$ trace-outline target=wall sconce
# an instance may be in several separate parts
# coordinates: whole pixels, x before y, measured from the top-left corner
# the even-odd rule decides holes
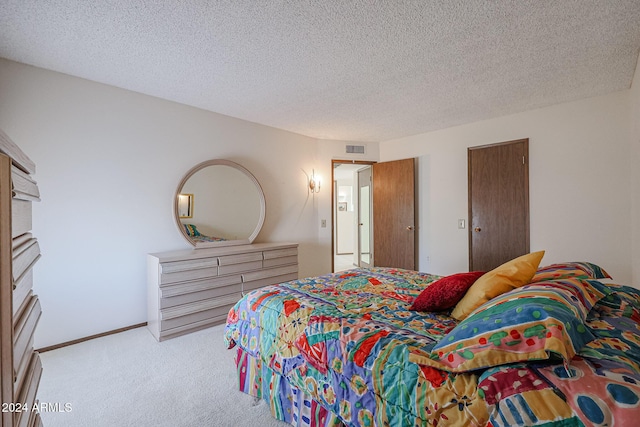
[[[319,193],[319,192],[321,188],[321,180],[320,176],[316,176],[314,170],[312,170],[312,174],[309,178],[309,191],[312,193]]]

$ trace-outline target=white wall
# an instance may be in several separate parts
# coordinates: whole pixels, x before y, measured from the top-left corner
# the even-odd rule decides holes
[[[386,142],[380,143],[380,159],[384,161],[419,156],[420,238],[419,270],[440,274],[450,274],[468,269],[468,231],[457,229],[457,219],[467,218],[467,147],[525,138],[529,138],[530,162],[530,218],[531,250],[547,250],[543,264],[575,260],[591,261],[600,265],[622,283],[632,283],[631,188],[629,90],[603,96],[549,107]],[[640,287],[637,274],[633,283]],[[637,194],[637,179],[634,189]]]
[[[637,285],[640,284],[640,57],[639,57],[632,86],[630,91],[631,105],[630,115],[632,152],[630,157],[631,165],[631,173],[632,211],[631,215],[632,223],[632,256],[632,282]]]
[[[254,174],[263,187],[267,203],[266,223],[256,241],[291,241],[299,243],[300,277],[329,273],[331,262],[331,239],[319,227],[317,204],[330,196],[329,186],[315,198],[308,194],[305,173],[314,168],[330,178],[330,157],[342,149],[344,144],[331,142],[318,153],[318,142],[314,139],[136,93],[0,59],[0,126],[37,164],[36,179],[39,183],[42,201],[34,205],[34,230],[44,255],[35,268],[35,290],[41,297],[43,313],[36,335],[35,347],[39,348],[146,321],[146,253],[190,248],[178,231],[172,215],[173,195],[182,176],[195,164],[211,158],[225,158],[241,164]]]

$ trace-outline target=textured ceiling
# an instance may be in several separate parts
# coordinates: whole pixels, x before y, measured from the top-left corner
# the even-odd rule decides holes
[[[198,0],[0,0],[0,57],[183,103],[189,105],[318,138],[357,141],[382,141],[629,88],[640,49],[640,0],[473,1],[345,0],[245,0],[212,1]]]

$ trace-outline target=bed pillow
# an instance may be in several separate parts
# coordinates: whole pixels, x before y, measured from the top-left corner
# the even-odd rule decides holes
[[[597,338],[585,346],[578,354],[581,356],[596,360],[601,364],[605,361],[626,366],[630,369],[632,373],[640,375],[640,290],[628,286],[608,283],[605,285],[592,279],[589,284],[596,285],[601,285],[608,294],[599,301],[587,318],[587,324]]]
[[[562,289],[572,294],[572,298],[577,306],[585,313],[585,317],[596,304],[599,301],[612,292],[606,288],[607,286],[595,280],[589,280],[581,278],[572,277],[558,280],[537,282],[532,281],[532,284],[541,285]]]
[[[486,302],[499,295],[529,283],[537,270],[538,266],[544,255],[545,251],[538,251],[521,256],[501,265],[495,269],[488,272],[479,278],[469,289],[465,295],[458,303],[452,312],[451,316],[458,320],[463,320],[478,307]]]
[[[640,332],[640,290],[629,286],[610,283],[605,284],[595,281],[587,281],[593,286],[599,286],[601,292],[606,295],[598,301],[597,305],[594,306],[595,312],[591,313],[596,318],[601,315],[619,317],[625,317],[634,319],[638,324],[637,328]],[[640,337],[637,342],[640,344]]]
[[[546,279],[539,281],[535,281],[540,277],[536,274],[532,280],[531,284],[537,284],[555,287],[566,290],[572,294],[572,298],[580,309],[585,312],[585,317],[600,301],[613,292],[611,288],[615,284],[606,284],[594,279],[587,279],[581,276],[565,277],[558,279]]]
[[[464,372],[511,363],[546,360],[552,358],[562,359],[567,363],[587,344],[596,338],[584,322],[585,311],[577,304],[571,292],[557,287],[543,284],[532,284],[505,293],[484,304],[441,339],[431,351],[414,350],[410,356],[410,360],[421,365],[430,366],[450,372]]]
[[[606,284],[608,285],[601,284],[599,285],[605,286],[609,293],[614,293],[624,300],[629,304],[635,308],[640,311],[640,290],[636,288],[629,286],[617,284]],[[637,319],[638,323],[640,323],[640,319]]]
[[[531,282],[538,282],[548,280],[553,280],[569,278],[590,279],[611,279],[611,276],[603,269],[597,265],[589,262],[568,262],[566,263],[558,263],[539,268],[533,278]]]
[[[183,224],[184,227],[188,236],[201,236],[201,233],[199,232],[194,224]]]
[[[475,281],[486,272],[477,271],[473,272],[459,273],[444,277],[432,283],[419,294],[414,301],[410,309],[416,311],[440,311],[449,309],[456,305]]]

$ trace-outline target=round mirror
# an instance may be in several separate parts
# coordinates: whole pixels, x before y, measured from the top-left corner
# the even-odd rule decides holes
[[[255,177],[246,169],[238,164],[227,160],[215,159],[200,163],[188,171],[178,186],[174,200],[174,216],[181,233],[195,248],[204,247],[249,244],[256,238],[262,227],[265,216],[265,200],[263,191]]]

